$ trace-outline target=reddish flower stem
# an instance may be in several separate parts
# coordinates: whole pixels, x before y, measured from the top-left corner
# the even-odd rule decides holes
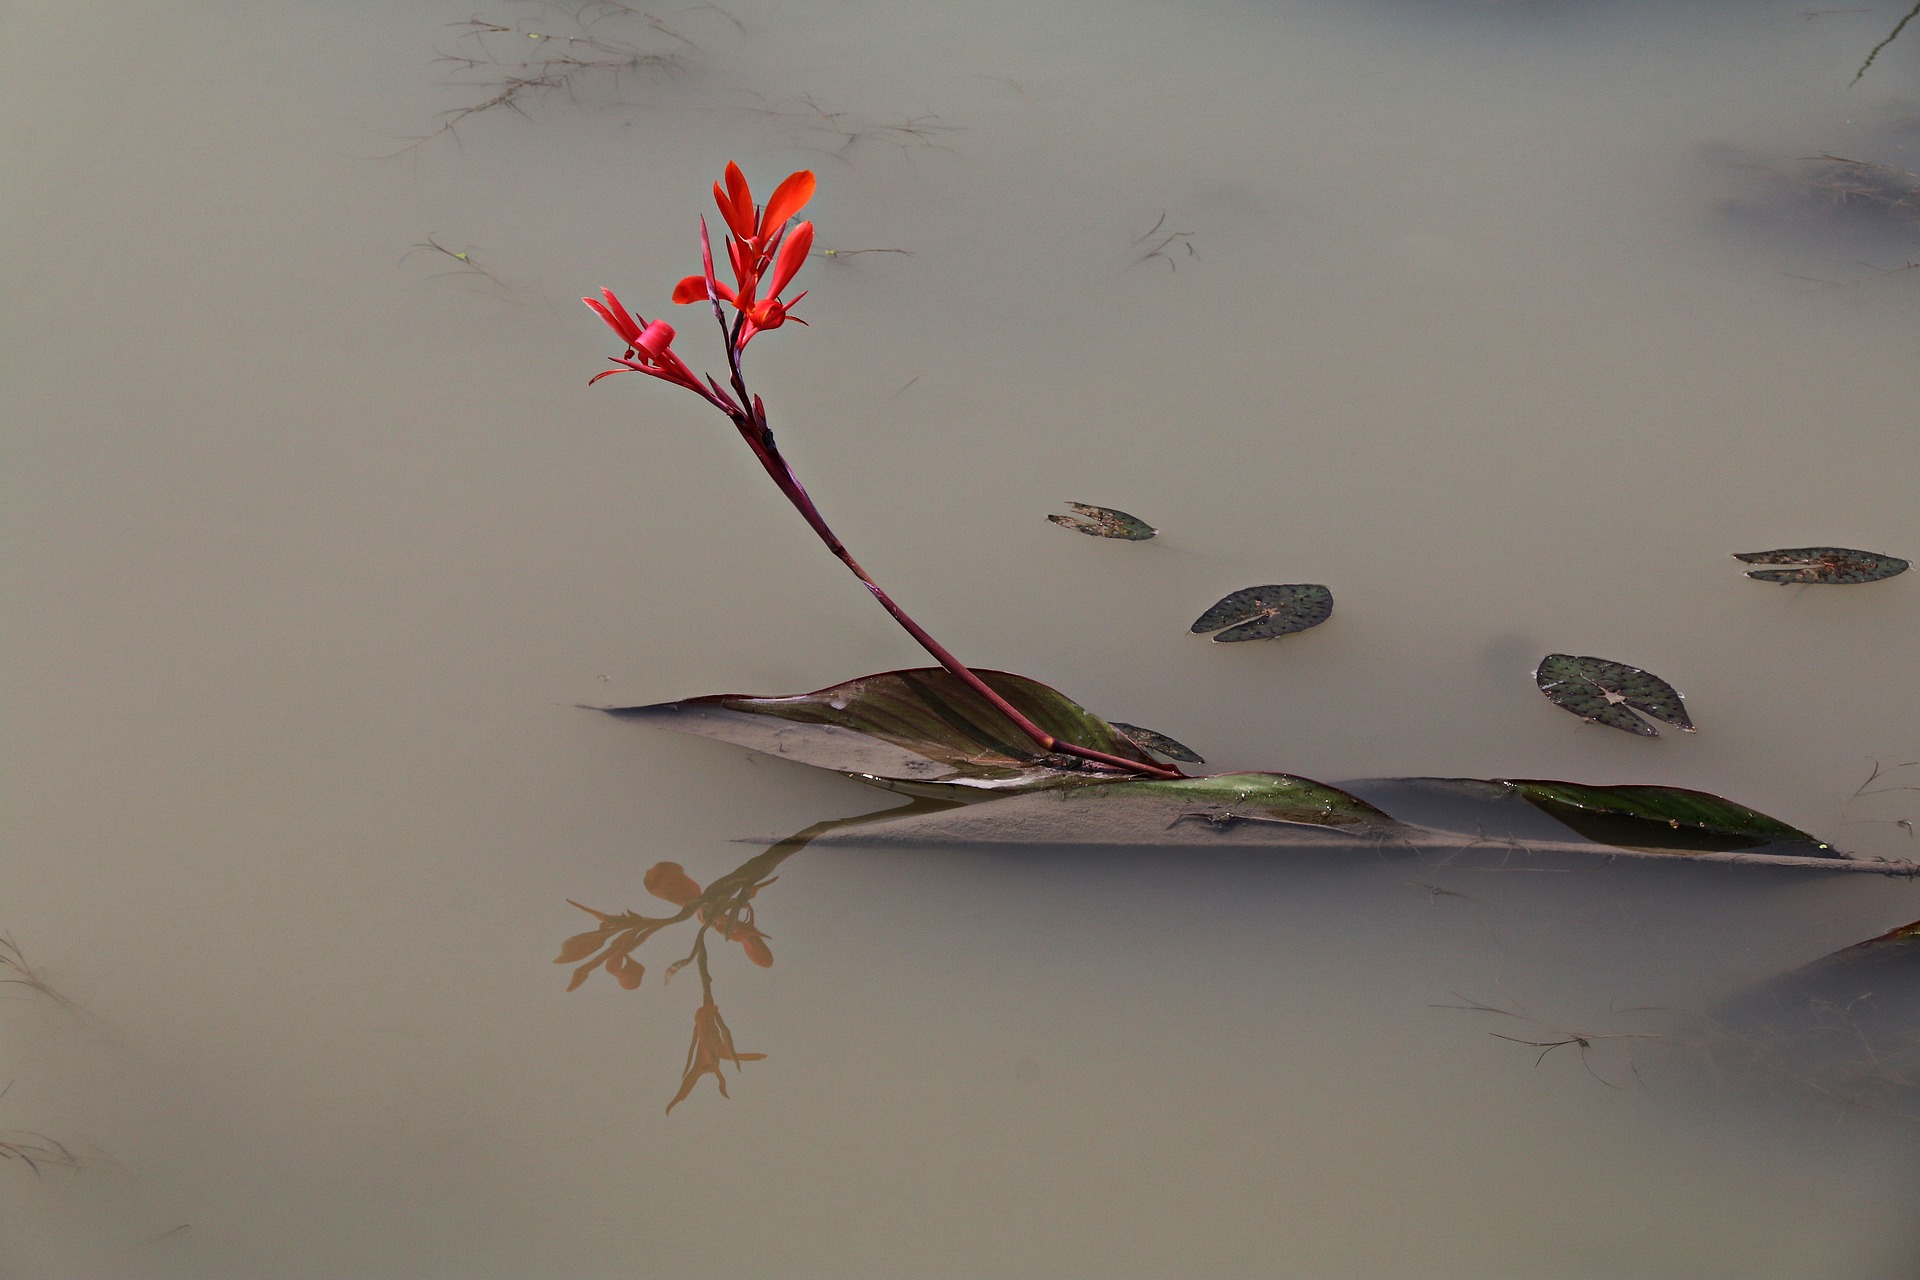
[[[729,365],[730,382],[741,408],[728,414],[740,434],[773,481],[835,557],[852,572],[896,622],[943,667],[993,706],[1043,751],[1072,755],[1108,769],[1160,778],[1186,777],[1178,770],[1102,752],[1050,735],[1009,703],[901,609],[855,559],[826,522],[776,445],[761,400],[747,390],[742,364],[742,347],[738,340],[745,318],[741,316],[730,326],[722,309],[705,219],[700,222],[703,265],[715,319],[721,331]]]

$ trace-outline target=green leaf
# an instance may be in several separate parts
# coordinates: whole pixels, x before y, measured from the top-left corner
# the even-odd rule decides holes
[[[1681,854],[1745,850],[1770,845],[1791,845],[1793,856],[1845,858],[1836,848],[1775,818],[1714,795],[1676,787],[1636,785],[1600,786],[1545,780],[1505,779],[1495,780],[1515,789],[1532,804],[1590,840],[1638,851]]]
[[[714,738],[798,762],[880,780],[1004,791],[1028,790],[1086,781],[1089,775],[1075,757],[1040,754],[1025,735],[975,691],[943,668],[918,668],[870,675],[800,696],[715,695],[641,707],[601,708],[614,716]],[[1019,675],[983,670],[975,673],[1013,706],[1052,736],[1150,766],[1152,759],[1113,726],[1047,686]]]
[[[1656,737],[1659,730],[1631,712],[1639,711],[1689,732],[1696,731],[1686,711],[1682,696],[1666,681],[1642,669],[1593,657],[1552,654],[1543,659],[1536,672],[1536,682],[1547,699],[1581,718],[1643,736]]]
[[[1046,516],[1049,522],[1093,536],[1120,540],[1141,541],[1153,538],[1158,531],[1136,517],[1118,510],[1074,502],[1066,502],[1067,506],[1081,518],[1052,514]]]
[[[1206,763],[1202,757],[1179,741],[1157,731],[1121,722],[1110,722],[1114,728],[1141,748],[1179,762],[1199,764]]]
[[[1866,583],[1896,576],[1909,568],[1908,561],[1878,553],[1833,547],[1806,547],[1749,553],[1736,553],[1735,558],[1746,563],[1789,567],[1748,571],[1746,577],[1779,584],[1815,584],[1838,585]]]
[[[1333,611],[1333,598],[1329,588],[1318,584],[1273,584],[1242,589],[1223,598],[1201,615],[1189,629],[1194,634],[1221,632],[1213,637],[1214,642],[1232,642],[1274,638],[1312,628],[1326,621]]]

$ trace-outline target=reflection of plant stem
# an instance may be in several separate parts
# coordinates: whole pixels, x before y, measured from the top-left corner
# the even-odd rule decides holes
[[[739,311],[730,325],[722,308],[722,293],[715,277],[712,251],[705,221],[701,222],[701,245],[709,298],[726,347],[733,397],[707,397],[725,411],[770,478],[836,558],[852,572],[896,622],[939,663],[1002,714],[1043,751],[1074,756],[1110,770],[1163,778],[1184,777],[1182,771],[1117,756],[1052,736],[1011,705],[900,608],[854,558],[826,522],[776,445],[760,398],[749,392],[744,376],[742,337],[748,316]]]

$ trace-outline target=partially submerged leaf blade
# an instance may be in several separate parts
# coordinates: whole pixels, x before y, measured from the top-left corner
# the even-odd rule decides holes
[[[1089,775],[1070,757],[1040,755],[1025,735],[973,689],[942,668],[917,668],[870,675],[806,694],[782,697],[716,695],[642,707],[606,708],[609,714],[717,739],[814,766],[889,781],[1011,791],[1084,781]],[[1107,722],[1043,683],[1008,673],[979,669],[977,676],[1048,734],[1155,768],[1151,757]]]
[[[1110,722],[1114,728],[1141,748],[1182,763],[1205,764],[1204,758],[1179,741],[1157,731],[1121,722]]]
[[[1604,786],[1535,779],[1497,779],[1518,791],[1526,800],[1580,834],[1598,842],[1638,850],[1680,854],[1747,850],[1769,845],[1794,845],[1796,856],[1842,858],[1846,856],[1826,842],[1777,819],[1717,795],[1678,787],[1639,785]]]
[[[1788,567],[1747,571],[1746,576],[1757,580],[1786,585],[1798,584],[1846,585],[1878,581],[1898,575],[1910,567],[1908,561],[1879,553],[1836,547],[1804,547],[1749,553],[1736,553],[1735,558],[1745,563]]]
[[[1309,629],[1326,621],[1334,610],[1331,590],[1321,584],[1270,584],[1246,588],[1229,594],[1207,609],[1190,627],[1191,634],[1220,633],[1212,637],[1217,643],[1275,638]]]
[[[1242,773],[1190,779],[1087,782],[874,823],[819,838],[824,844],[854,846],[982,844],[1023,847],[1241,847],[1287,845],[1338,847],[1364,846],[1406,830],[1381,810],[1338,788],[1307,779],[1272,773]]]
[[[1150,540],[1159,531],[1131,514],[1115,509],[1068,501],[1065,505],[1082,518],[1050,514],[1047,518],[1050,522],[1092,536],[1120,540],[1139,541]]]
[[[1642,669],[1604,659],[1563,654],[1548,654],[1535,671],[1536,684],[1550,701],[1580,718],[1644,736],[1658,736],[1658,730],[1625,710],[1630,707],[1690,733],[1695,731],[1681,694],[1664,680]]]

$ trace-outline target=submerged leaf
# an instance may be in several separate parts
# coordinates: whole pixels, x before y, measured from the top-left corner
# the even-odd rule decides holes
[[[1816,584],[1839,585],[1866,583],[1896,576],[1909,568],[1909,561],[1877,553],[1834,547],[1806,547],[1749,553],[1736,553],[1735,558],[1746,563],[1788,567],[1747,571],[1746,577],[1779,584]]]
[[[1049,522],[1093,536],[1123,540],[1141,541],[1153,538],[1158,531],[1136,517],[1119,510],[1068,501],[1065,505],[1075,512],[1078,517],[1051,514],[1047,516]]]
[[[1320,584],[1273,584],[1242,589],[1223,598],[1201,615],[1189,629],[1193,633],[1221,632],[1213,637],[1214,642],[1232,642],[1274,638],[1312,628],[1327,620],[1334,606],[1330,589]]]
[[[1240,773],[1188,779],[1090,782],[872,823],[855,830],[819,837],[820,843],[854,846],[985,844],[1024,847],[1252,847],[1297,846],[1337,848],[1372,845],[1408,830],[1382,811],[1343,790],[1308,779],[1273,773]]]
[[[604,709],[610,714],[709,737],[814,766],[886,781],[1005,791],[1050,787],[1094,778],[1075,757],[1039,754],[1025,735],[973,689],[942,668],[918,668],[870,675],[807,694],[783,697],[718,695],[640,707]],[[977,676],[1050,735],[1153,767],[1151,757],[1108,723],[1049,687],[1019,675],[980,669]]]
[[[1171,737],[1153,730],[1121,722],[1110,722],[1114,728],[1139,747],[1170,759],[1186,763],[1204,764],[1204,759],[1188,747]]]
[[[1846,855],[1816,837],[1769,816],[1716,795],[1677,787],[1640,785],[1600,786],[1546,780],[1502,779],[1496,781],[1517,790],[1527,801],[1590,840],[1636,850],[1680,854],[1745,850],[1767,845],[1791,845],[1794,856],[1844,859]]]
[[[1536,670],[1536,682],[1548,700],[1581,718],[1643,736],[1657,737],[1658,729],[1628,711],[1628,707],[1686,731],[1695,732],[1681,695],[1667,682],[1639,668],[1597,658],[1550,653]]]

